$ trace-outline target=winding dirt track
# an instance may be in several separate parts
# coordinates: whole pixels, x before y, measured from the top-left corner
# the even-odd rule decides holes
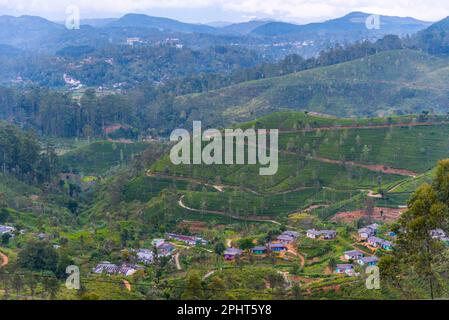
[[[148,171],[146,175],[153,178],[168,179],[178,181],[183,181],[202,185],[210,187],[216,189],[218,192],[223,193],[224,189],[243,190],[258,196],[277,196],[306,190],[317,189],[313,187],[299,187],[294,189],[277,192],[271,193],[261,193],[252,189],[245,187],[237,187],[239,186],[220,184],[222,185],[213,185],[199,179],[187,177],[173,176],[161,174],[155,174]]]
[[[387,174],[393,174],[416,178],[419,174],[415,172],[409,170],[401,169],[395,169],[385,165],[371,165],[363,164],[351,161],[345,161],[347,162],[337,160],[329,159],[321,157],[313,157],[312,159],[320,162],[332,164],[342,165],[346,165],[363,168],[372,171],[381,172]]]
[[[180,262],[180,255],[178,252],[174,257],[177,270],[179,271],[183,270],[182,269]]]
[[[226,212],[210,210],[203,210],[191,208],[186,205],[185,206],[184,200],[185,196],[181,196],[180,201],[179,199],[178,205],[182,208],[192,212],[199,213],[204,213],[222,216],[234,219],[235,220],[247,221],[252,222],[267,222],[272,223],[278,225],[282,225],[281,223],[272,220],[259,218],[253,218],[249,217],[245,218],[232,215],[228,215]]]
[[[2,263],[1,262],[0,267],[6,267],[9,263],[9,259],[6,255],[1,252],[0,251],[0,255]]]

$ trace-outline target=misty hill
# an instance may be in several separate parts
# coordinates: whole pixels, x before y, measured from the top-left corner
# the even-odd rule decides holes
[[[371,14],[360,12],[353,12],[343,17],[319,23],[314,23],[303,25],[299,25],[282,22],[271,22],[258,27],[252,31],[253,35],[263,36],[290,37],[299,37],[303,38],[312,37],[323,37],[336,36],[338,40],[352,40],[363,37],[384,36],[382,35],[393,34],[402,36],[415,33],[428,27],[431,23],[422,21],[412,18],[393,17],[391,16],[380,16],[380,30],[366,28],[366,20]]]
[[[251,20],[253,21],[232,24],[221,28],[220,31],[221,32],[233,34],[240,34],[245,35],[249,34],[254,31],[254,30],[263,26],[270,23],[274,23],[274,22],[266,20]]]
[[[39,47],[42,43],[46,43],[48,40],[64,30],[64,26],[49,21],[40,17],[28,16],[13,17],[11,16],[0,16],[0,43],[20,48],[29,49]]]
[[[127,14],[118,20],[106,25],[109,27],[132,28],[142,28],[157,29],[161,31],[185,32],[190,33],[215,33],[215,28],[205,25],[201,25],[185,23],[175,20],[167,18],[154,17],[142,14]]]

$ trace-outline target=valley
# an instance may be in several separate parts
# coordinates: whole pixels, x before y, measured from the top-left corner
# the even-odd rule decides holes
[[[32,16],[0,16],[0,298],[7,300],[409,300],[447,299],[449,250],[449,67],[448,50],[449,17],[435,24],[411,18],[383,16],[383,28],[370,30],[363,22],[371,15],[356,11],[339,18],[303,25],[279,21],[264,20],[218,26],[196,24],[139,14],[129,14],[113,19],[86,19],[78,30],[69,31],[60,23]],[[278,154],[278,169],[273,175],[261,175],[263,165],[224,161],[207,164],[175,164],[170,156],[176,142],[169,139],[174,129],[190,131],[196,121],[201,121],[204,130],[216,128],[218,134],[230,129],[278,130],[277,147],[266,143],[261,148]],[[80,289],[66,287],[67,266],[76,266],[80,272]],[[368,267],[379,267],[382,286],[374,290],[367,287]],[[260,138],[219,146],[248,152]],[[183,151],[203,146],[201,138]]]

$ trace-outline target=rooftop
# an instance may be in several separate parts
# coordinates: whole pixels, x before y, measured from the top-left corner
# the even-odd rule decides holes
[[[244,252],[240,249],[234,248],[229,248],[225,250],[224,254],[227,255],[240,255]]]
[[[376,256],[369,256],[371,257],[366,257],[359,259],[361,261],[366,264],[367,263],[371,263],[380,261],[378,260],[380,259]]]

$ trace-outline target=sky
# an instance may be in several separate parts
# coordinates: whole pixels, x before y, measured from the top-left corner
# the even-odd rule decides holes
[[[119,17],[127,13],[141,13],[172,18],[187,22],[205,23],[226,21],[233,22],[247,21],[255,19],[270,19],[301,23],[317,22],[342,16],[353,11],[360,11],[377,14],[399,16],[408,16],[428,21],[437,21],[449,16],[449,0],[443,0],[291,0],[0,0],[0,15],[38,15],[53,20],[65,20],[67,7],[74,5],[80,9],[81,19],[95,18]]]

